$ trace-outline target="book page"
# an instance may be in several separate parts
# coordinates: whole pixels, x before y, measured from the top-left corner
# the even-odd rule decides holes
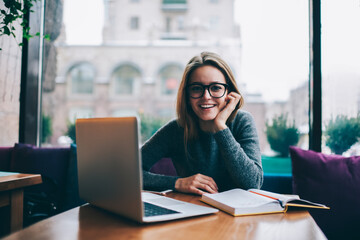
[[[293,200],[300,200],[300,197],[297,195],[288,195],[275,193],[267,191],[256,189],[250,189],[247,191],[252,192],[250,191],[254,192],[267,196],[274,198],[279,199],[281,202],[286,203]]]
[[[261,190],[255,189],[250,189],[247,191],[252,192],[250,191],[257,193],[270,197],[279,199],[282,203],[283,207],[285,205],[291,206],[304,207],[311,207],[328,208],[328,207],[322,204],[312,202],[307,200],[301,199],[300,198],[298,195],[290,195],[273,193],[268,191]]]
[[[254,207],[266,204],[273,202],[277,202],[275,200],[257,195],[241,189],[235,189],[224,192],[215,194],[204,194],[206,197],[210,198],[234,208],[241,208]]]

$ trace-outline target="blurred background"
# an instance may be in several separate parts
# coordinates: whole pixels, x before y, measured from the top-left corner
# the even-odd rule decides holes
[[[224,58],[232,68],[245,101],[244,109],[250,112],[254,117],[259,135],[264,167],[267,172],[290,173],[291,169],[287,146],[296,145],[304,149],[309,149],[309,69],[311,65],[309,58],[309,2],[299,0],[78,0],[46,0],[44,32],[50,36],[50,41],[45,41],[42,62],[41,109],[41,132],[40,141],[42,146],[67,146],[71,143],[76,143],[74,124],[76,118],[99,117],[113,117],[135,115],[141,119],[142,141],[146,141],[157,129],[175,116],[175,99],[184,68],[189,59],[203,51],[216,52]],[[335,1],[337,0],[322,1],[322,110],[323,152],[347,155],[360,155],[360,117],[360,0]],[[18,141],[19,93],[19,71],[21,56],[15,45],[13,51],[2,51],[0,59],[0,133],[0,146],[11,145]],[[0,46],[11,50],[12,39],[1,37]]]

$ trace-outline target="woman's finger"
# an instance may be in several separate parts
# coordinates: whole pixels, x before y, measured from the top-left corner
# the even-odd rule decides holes
[[[200,173],[199,177],[199,181],[204,184],[209,185],[213,190],[217,191],[218,189],[216,182],[212,179],[214,178],[208,177],[210,176],[202,175]]]
[[[214,190],[217,191],[218,189],[218,188],[214,180],[212,179],[207,179],[209,180],[205,180],[205,184],[209,186]]]

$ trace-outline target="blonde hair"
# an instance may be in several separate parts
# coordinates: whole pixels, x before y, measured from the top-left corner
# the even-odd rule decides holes
[[[238,88],[233,74],[230,68],[226,62],[218,55],[214,53],[210,52],[203,52],[198,56],[194,56],[188,63],[185,68],[181,82],[179,88],[177,95],[177,102],[176,107],[177,117],[177,121],[180,126],[184,128],[184,136],[185,150],[187,145],[188,140],[196,139],[199,133],[198,118],[193,111],[191,106],[189,102],[189,98],[187,94],[186,88],[189,83],[191,75],[197,68],[204,66],[212,66],[216,68],[222,72],[225,78],[227,84],[229,85],[228,92],[234,92],[239,93],[241,97],[240,101],[228,119],[227,123],[231,122],[235,117],[237,110],[241,108],[244,102],[243,98]]]

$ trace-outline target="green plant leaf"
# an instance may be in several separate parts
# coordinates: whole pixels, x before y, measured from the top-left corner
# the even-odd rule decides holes
[[[4,26],[3,29],[3,33],[7,35],[10,35],[10,31],[8,27],[6,26]]]
[[[3,0],[4,4],[4,9],[1,9],[0,12],[3,16],[1,16],[0,26],[2,26],[0,29],[0,36],[5,35],[10,35],[15,38],[16,37],[15,33],[16,29],[12,24],[16,20],[21,19],[20,25],[23,29],[23,38],[28,39],[35,37],[30,34],[30,29],[25,18],[24,17],[29,11],[33,12],[32,8],[34,4],[32,4],[39,0]],[[18,45],[22,47],[22,43]]]

